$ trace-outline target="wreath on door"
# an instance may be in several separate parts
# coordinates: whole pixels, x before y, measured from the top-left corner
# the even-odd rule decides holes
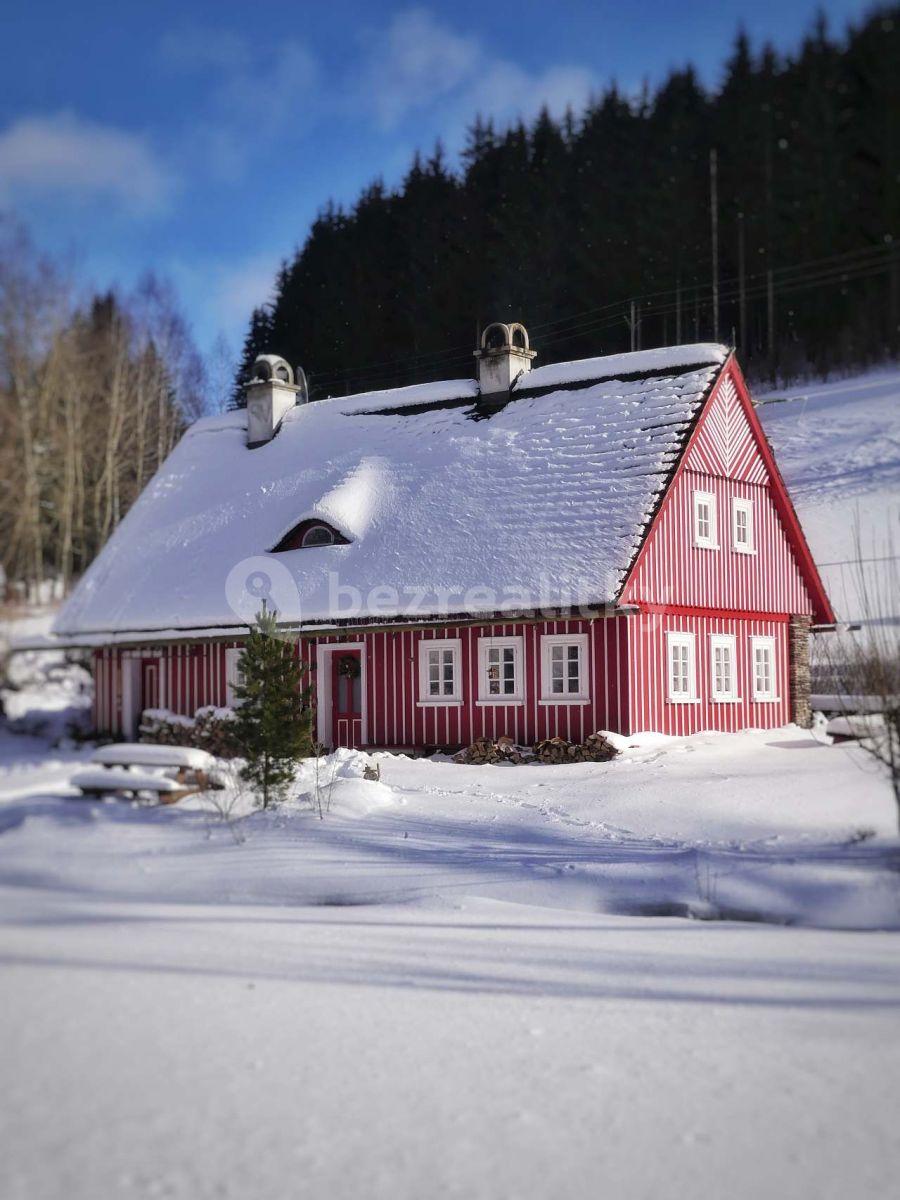
[[[340,657],[337,666],[337,672],[339,676],[347,677],[352,679],[359,678],[361,671],[359,656],[346,654]]]

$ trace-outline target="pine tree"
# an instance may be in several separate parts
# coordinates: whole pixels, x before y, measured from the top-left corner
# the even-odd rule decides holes
[[[264,809],[282,797],[293,778],[297,762],[313,750],[309,714],[310,687],[303,688],[304,669],[296,653],[296,644],[279,633],[275,614],[264,607],[257,617],[238,662],[239,680],[234,692],[238,701],[235,728],[236,739],[246,760],[242,776],[253,788]]]
[[[265,353],[273,352],[272,337],[273,318],[270,309],[264,305],[254,309],[251,315],[250,324],[242,350],[231,399],[231,409],[246,407],[245,383],[250,378],[253,365],[258,355]]]
[[[530,327],[542,364],[629,349],[628,300],[641,296],[640,346],[704,340],[712,335],[709,153],[718,153],[718,251],[721,334],[740,331],[742,364],[751,372],[862,365],[900,346],[900,258],[859,261],[858,275],[794,278],[790,268],[833,255],[895,246],[900,235],[899,6],[895,3],[871,13],[836,37],[820,18],[795,53],[780,54],[740,33],[718,84],[707,92],[690,66],[673,71],[656,87],[630,98],[613,85],[580,113],[557,120],[547,111],[505,127],[477,118],[455,170],[438,150],[430,159],[418,154],[395,191],[377,182],[346,210],[330,204],[322,211],[297,255],[279,272],[268,327],[254,315],[243,367],[264,333],[269,349],[305,366],[314,398],[471,373],[476,326],[513,317]]]

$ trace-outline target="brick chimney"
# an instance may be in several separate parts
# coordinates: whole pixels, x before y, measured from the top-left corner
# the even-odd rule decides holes
[[[508,324],[498,322],[487,326],[482,334],[480,348],[474,352],[478,368],[478,381],[482,395],[508,391],[517,379],[531,370],[532,361],[536,356],[536,351],[530,349],[528,335],[523,325],[517,322]]]
[[[266,354],[256,357],[251,378],[246,386],[246,394],[248,421],[247,428],[247,441],[250,449],[265,444],[275,436],[285,415],[295,404],[308,402],[308,394],[305,376],[301,368],[297,370],[298,379],[295,384],[295,373],[285,359],[275,355]]]

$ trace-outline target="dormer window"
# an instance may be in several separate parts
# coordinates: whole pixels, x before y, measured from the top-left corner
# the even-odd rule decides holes
[[[332,526],[322,520],[310,519],[301,522],[286,534],[273,549],[273,553],[283,552],[293,550],[347,544],[349,540]]]
[[[314,524],[303,535],[300,544],[302,548],[334,544],[335,536],[333,530],[327,526],[322,524]]]

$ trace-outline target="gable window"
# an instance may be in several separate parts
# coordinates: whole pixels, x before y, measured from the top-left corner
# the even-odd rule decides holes
[[[551,703],[584,702],[589,698],[587,659],[588,636],[584,634],[546,635],[541,637],[541,665],[542,701]]]
[[[701,547],[718,549],[718,537],[716,511],[716,498],[714,494],[702,491],[694,491],[693,496],[694,524],[694,545]]]
[[[284,535],[271,552],[278,553],[293,550],[345,544],[350,540],[326,522],[315,519],[309,519],[301,522]]]
[[[750,638],[753,688],[753,700],[758,701],[778,700],[775,659],[775,639],[771,637],[755,636]]]
[[[735,640],[734,635],[712,635],[710,640],[711,694],[714,701],[733,701],[738,699],[736,679]]]
[[[751,500],[739,498],[733,498],[732,506],[733,548],[737,551],[745,553],[754,553],[753,528],[753,506]]]
[[[462,698],[461,677],[461,643],[459,639],[421,640],[419,644],[419,704],[451,704],[460,703]]]
[[[489,637],[479,639],[478,648],[479,672],[479,704],[521,703],[523,699],[523,637],[499,638]]]
[[[669,700],[676,702],[688,702],[695,699],[695,639],[692,633],[676,631],[667,633],[668,683]]]

